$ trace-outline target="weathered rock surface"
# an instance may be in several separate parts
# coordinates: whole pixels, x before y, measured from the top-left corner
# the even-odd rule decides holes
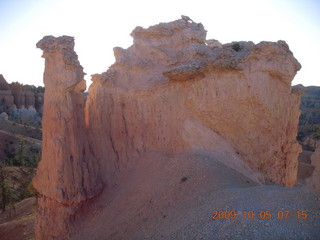
[[[163,191],[163,196],[175,196],[175,189],[180,188],[167,179],[170,193],[157,188],[156,180],[152,179],[153,171],[148,171],[148,177],[140,181],[149,186],[147,192],[142,185],[140,194],[132,190],[132,196],[125,189],[130,186],[129,182],[145,175],[144,169],[159,167],[158,180],[165,176],[174,178],[174,172],[193,174],[192,170],[203,159],[192,155],[200,154],[213,169],[217,161],[252,179],[256,183],[270,181],[287,186],[294,186],[297,175],[297,158],[300,151],[296,138],[299,115],[300,92],[291,89],[291,81],[300,67],[285,41],[256,43],[249,42],[236,42],[223,45],[214,40],[207,41],[205,27],[184,16],[180,20],[156,25],[146,29],[138,27],[131,34],[134,39],[133,45],[127,49],[114,48],[116,62],[105,73],[93,75],[85,109],[83,101],[83,72],[73,48],[73,38],[47,36],[36,45],[43,50],[46,61],[44,80],[46,89],[43,124],[43,155],[34,184],[40,194],[36,228],[38,239],[66,239],[76,218],[76,211],[83,202],[98,194],[101,189],[100,179],[110,195],[104,201],[107,207],[124,204],[110,209],[116,209],[103,219],[117,228],[116,218],[120,223],[128,213],[123,213],[131,197],[137,201],[136,206],[140,206],[149,196],[157,196]],[[200,170],[194,173],[198,185],[192,186],[200,192],[205,180],[205,167],[199,166]],[[171,174],[162,174],[161,161],[165,159]],[[193,159],[183,170],[184,159]],[[179,156],[174,162],[169,156]],[[186,194],[192,194],[185,188]],[[134,197],[143,197],[143,201]]]
[[[43,93],[37,91],[35,86],[23,85],[17,82],[12,83],[8,84],[4,77],[0,73],[0,105],[3,109],[3,110],[21,109],[35,108],[37,111],[42,113],[43,99]]]
[[[83,78],[84,74],[81,66],[74,51],[74,42],[73,38],[64,36],[59,38],[55,38],[51,36],[47,36],[37,43],[37,47],[44,51],[45,65],[44,82],[46,87],[43,120],[43,136],[42,159],[38,166],[37,173],[33,183],[40,195],[38,199],[38,209],[36,219],[36,233],[37,239],[68,239],[68,234],[72,226],[72,221],[76,211],[82,203],[98,194],[101,190],[101,184],[99,181],[99,166],[91,152],[91,147],[87,139],[87,131],[85,126],[84,111],[84,96],[83,92],[86,86]]]
[[[320,191],[320,145],[319,143],[316,149],[316,150],[311,157],[311,163],[314,167],[313,173],[309,179],[307,179],[307,185],[311,186],[311,187],[317,191]]]
[[[10,90],[9,85],[1,73],[0,75],[0,90]]]
[[[3,75],[0,74],[0,102],[2,106],[8,107],[12,107],[14,103],[14,98],[10,89],[9,85],[3,76]]]
[[[170,23],[162,23],[146,29],[138,27],[132,32],[134,44],[126,50],[118,47],[114,49],[116,61],[107,72],[92,77],[93,83],[90,87],[86,110],[87,116],[87,124],[90,134],[90,141],[96,141],[104,144],[95,144],[93,148],[97,159],[105,165],[106,179],[107,183],[116,183],[119,175],[134,164],[131,157],[149,151],[174,152],[202,151],[233,155],[226,164],[243,173],[261,181],[267,179],[286,186],[293,186],[296,180],[297,166],[297,156],[301,149],[296,139],[299,111],[300,93],[291,91],[291,81],[301,67],[283,40],[276,43],[262,42],[256,45],[251,42],[242,42],[227,44],[220,46],[206,44],[206,32],[201,24],[181,19]],[[226,146],[223,150],[217,146],[222,143]],[[247,167],[262,174],[254,174]]]

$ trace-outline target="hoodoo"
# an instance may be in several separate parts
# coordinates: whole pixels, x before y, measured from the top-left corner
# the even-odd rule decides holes
[[[297,158],[300,151],[296,138],[299,115],[300,93],[291,89],[291,81],[300,67],[285,41],[253,43],[249,42],[237,42],[222,44],[215,40],[206,40],[206,31],[202,25],[184,17],[173,22],[163,23],[147,28],[138,27],[132,31],[133,45],[127,49],[114,48],[116,61],[105,73],[93,75],[85,108],[83,92],[85,87],[83,70],[73,49],[74,43],[73,38],[64,36],[57,38],[46,36],[36,45],[44,51],[45,65],[44,81],[46,86],[43,122],[43,153],[34,184],[40,195],[36,225],[37,239],[66,239],[67,234],[71,232],[79,206],[95,196],[104,188],[109,194],[106,206],[113,206],[112,198],[126,200],[111,189],[118,189],[135,172],[139,176],[147,176],[143,166],[153,161],[159,172],[163,166],[154,156],[180,156],[179,160],[167,162],[176,164],[174,172],[180,171],[193,154],[208,156],[205,161],[212,159],[259,183],[270,181],[289,187],[295,185],[297,173]],[[118,205],[108,212],[109,220],[105,220],[107,229],[115,228],[122,211],[115,212]],[[158,181],[148,189],[159,194]],[[201,165],[200,161],[193,160],[195,165],[188,167],[189,171]],[[198,186],[204,186],[205,177],[199,175]],[[152,178],[143,180],[141,184],[151,184]],[[122,239],[109,235],[103,235],[108,239]],[[153,195],[143,192],[144,196]],[[170,194],[175,195],[173,189]]]
[[[74,38],[65,36],[57,38],[51,36],[47,36],[37,43],[37,47],[44,51],[43,55],[45,62],[44,83],[46,88],[45,95],[43,122],[43,134],[42,159],[38,166],[37,173],[33,183],[39,194],[38,201],[38,206],[36,218],[36,235],[37,239],[68,239],[68,234],[72,226],[72,221],[75,213],[82,203],[98,194],[101,190],[101,183],[99,180],[99,166],[91,151],[91,147],[87,138],[87,130],[85,124],[84,105],[85,105],[83,93],[86,87],[83,70],[74,51]]]
[[[36,87],[34,86],[23,85],[16,82],[9,85],[1,73],[0,76],[0,106],[4,110],[22,109],[27,108],[35,109],[39,112],[42,112],[43,98],[43,93],[35,91]]]

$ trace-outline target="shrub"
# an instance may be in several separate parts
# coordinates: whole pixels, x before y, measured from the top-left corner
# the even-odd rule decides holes
[[[232,45],[232,49],[236,51],[237,52],[241,50],[241,47],[239,43],[236,43]]]

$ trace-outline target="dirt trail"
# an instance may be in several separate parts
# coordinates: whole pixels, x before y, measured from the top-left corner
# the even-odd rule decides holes
[[[77,228],[77,232],[72,239],[83,240],[110,240],[125,239],[129,240],[156,239],[271,239],[319,239],[320,233],[320,195],[302,187],[286,188],[273,185],[259,185],[233,170],[216,161],[214,156],[209,157],[203,154],[197,154],[169,156],[157,154],[150,154],[141,159],[141,164],[126,177],[119,186],[115,186],[112,190],[103,193],[90,207],[86,208],[80,216],[82,224]],[[219,211],[235,211],[238,216],[234,219],[212,219],[214,210]],[[269,219],[263,219],[267,210],[273,216]],[[248,218],[248,211],[252,211],[255,215],[253,219]],[[282,216],[285,212],[289,211],[288,217]],[[303,219],[305,215],[306,210],[307,218]]]
[[[28,137],[22,135],[16,134],[11,133],[4,130],[1,130],[0,128],[0,133],[1,133],[17,138],[21,140],[23,140],[37,144],[41,145],[42,143],[42,141],[34,138]]]
[[[5,121],[9,124],[13,124],[17,126],[23,127],[27,127],[26,126],[27,125],[22,124],[9,120],[2,120]],[[29,125],[27,126],[28,128],[33,129],[41,129],[41,127],[37,127],[39,128]]]

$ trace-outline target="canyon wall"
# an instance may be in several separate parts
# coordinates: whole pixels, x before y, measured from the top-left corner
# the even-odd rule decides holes
[[[286,186],[292,186],[296,183],[297,167],[297,158],[300,151],[296,138],[299,115],[300,92],[291,88],[291,81],[300,67],[285,41],[253,43],[249,42],[236,42],[224,45],[215,40],[206,40],[206,31],[202,25],[194,22],[187,17],[168,23],[161,23],[146,29],[138,27],[132,31],[133,45],[127,49],[114,48],[116,61],[105,73],[93,75],[85,107],[82,93],[85,88],[82,68],[73,49],[74,45],[73,38],[65,36],[57,38],[50,36],[45,37],[36,45],[43,50],[46,63],[44,79],[46,89],[43,122],[43,153],[34,182],[35,187],[39,193],[36,229],[38,239],[68,239],[68,234],[73,226],[74,217],[81,204],[98,195],[102,188],[108,189],[121,184],[121,180],[130,170],[135,169],[141,156],[150,152],[165,153],[200,153],[208,155],[257,182],[271,181]]]
[[[15,82],[15,83],[8,84],[4,77],[0,73],[0,106],[2,106],[6,109],[11,109],[32,108],[39,112],[42,112],[43,104],[43,92],[37,92],[36,86],[23,85],[19,83]]]

